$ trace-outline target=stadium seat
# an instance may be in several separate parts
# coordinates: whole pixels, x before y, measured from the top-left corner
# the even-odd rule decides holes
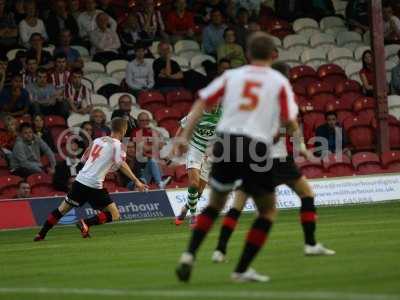
[[[192,93],[188,90],[184,89],[176,89],[178,90],[171,91],[167,93],[166,93],[165,97],[167,105],[171,106],[172,105],[176,104],[174,103],[186,102],[192,104],[193,104],[193,97]]]
[[[398,95],[389,95],[388,98],[388,106],[389,108],[400,107],[400,96]]]
[[[183,72],[185,72],[189,70],[190,68],[190,63],[188,59],[186,57],[182,56],[172,56],[172,58],[171,59],[175,61],[180,67]]]
[[[304,51],[301,55],[301,60],[303,64],[306,64],[311,66],[316,69],[317,68],[321,65],[325,64],[326,62],[326,56],[327,52],[326,49],[320,48],[316,48],[314,49],[308,49]]]
[[[120,84],[120,82],[116,79],[112,77],[100,77],[94,81],[94,90],[97,94],[101,88],[107,85],[114,85],[119,86]]]
[[[97,62],[91,61],[89,61],[84,63],[83,71],[86,76],[86,74],[95,73],[105,73],[105,68],[103,64]]]
[[[353,52],[358,46],[362,45],[363,41],[362,37],[358,32],[352,31],[339,32],[336,38],[337,44],[341,47],[352,49]]]
[[[340,32],[347,31],[347,28],[345,27],[333,27],[329,28],[323,31],[326,33],[331,35],[336,39],[337,36]]]
[[[325,48],[327,52],[328,51],[334,47],[335,47],[335,38],[331,35],[324,33],[317,33],[310,37],[310,45],[315,48],[317,47],[321,48]]]
[[[23,179],[22,178],[18,176],[10,175],[8,176],[1,176],[0,179],[0,193],[3,194],[9,194],[10,191],[18,187],[19,182]]]
[[[305,99],[301,99],[297,101],[299,108],[300,112],[304,114],[315,111],[314,110],[314,107],[312,103],[312,102],[307,99],[303,98]]]
[[[319,94],[333,94],[334,92],[334,88],[329,84],[325,82],[319,81],[317,81],[312,83],[307,86],[307,93],[309,97],[313,97]]]
[[[75,127],[80,126],[83,122],[88,121],[90,117],[89,114],[85,114],[85,115],[77,113],[71,113],[67,120],[68,127]]]
[[[312,38],[311,37],[317,34],[321,34],[321,32],[319,28],[313,28],[309,27],[311,28],[305,28],[297,32],[296,33],[300,35],[305,37],[308,41]]]
[[[47,128],[48,127],[50,128],[55,127],[67,127],[67,125],[65,120],[63,117],[56,115],[50,115],[44,117],[44,122]]]
[[[306,78],[311,78],[314,80],[318,78],[317,75],[316,71],[311,67],[306,65],[301,65],[293,68],[291,68],[289,76],[292,83],[294,83],[301,79]]]
[[[369,175],[373,174],[380,173],[383,171],[380,165],[380,161],[379,157],[376,153],[368,152],[358,152],[360,153],[355,153],[352,157],[352,163],[357,174],[360,175]]]
[[[303,123],[306,124],[314,131],[315,131],[315,129],[324,123],[325,123],[325,116],[324,114],[320,112],[316,112],[312,111],[313,112],[309,112],[305,113],[302,117],[303,119]]]
[[[382,153],[381,158],[382,167],[384,168],[386,172],[400,172],[400,151],[389,151]]]
[[[195,56],[203,54],[202,52],[198,51],[185,51],[187,52],[183,52],[178,56],[184,58],[189,61],[191,61],[194,56],[195,58]]]
[[[352,112],[352,108],[353,108],[352,102],[343,101],[342,99],[337,99],[333,100],[327,101],[326,106],[326,111],[336,111],[334,112],[345,111]]]
[[[370,118],[375,116],[376,108],[376,101],[374,98],[363,96],[364,97],[357,98],[353,103],[353,111],[359,115],[359,116],[363,116],[368,117]]]
[[[186,181],[188,178],[187,170],[185,165],[180,165],[175,168],[175,177],[176,181],[181,182]]]
[[[400,49],[400,45],[398,44],[390,44],[385,46],[385,56],[386,60],[390,60],[393,57],[397,57],[397,54]]]
[[[341,28],[346,27],[345,24],[344,20],[342,18],[333,16],[328,16],[330,17],[325,17],[321,19],[320,24],[320,29],[324,31],[330,28]]]
[[[390,116],[389,117],[388,121],[389,125],[389,140],[390,148],[393,149],[400,149],[400,121],[395,118],[396,117]]]
[[[124,70],[120,70],[122,71],[115,71],[112,75],[112,77],[116,79],[117,81],[118,79],[119,84],[121,84],[125,78],[126,76],[126,71]]]
[[[290,25],[287,21],[280,19],[274,18],[270,18],[270,17],[266,19],[261,19],[260,22],[261,27],[270,33],[271,35],[276,36],[282,39],[286,36],[293,33],[292,29]]]
[[[334,47],[328,52],[327,56],[330,63],[333,63],[338,65],[344,69],[346,68],[347,64],[354,62],[353,53],[350,49],[344,48]]]
[[[176,122],[180,120],[181,116],[181,112],[178,109],[170,107],[165,107],[167,108],[161,108],[154,111],[154,118],[160,126],[164,126],[163,125],[164,122],[172,120]]]
[[[363,117],[355,117],[351,118],[346,118],[343,123],[344,130],[345,128],[350,143],[356,151],[367,151],[375,149],[375,131],[372,125],[371,119]]]
[[[200,46],[196,41],[192,40],[180,40],[176,42],[174,46],[174,51],[176,55],[180,56],[181,53],[189,51],[195,51],[199,52],[200,50]]]
[[[357,47],[354,51],[354,57],[357,61],[361,61],[362,60],[362,56],[365,51],[370,50],[371,50],[371,46],[361,45]]]
[[[193,69],[197,69],[202,67],[202,63],[207,60],[212,62],[215,63],[217,63],[216,62],[215,58],[209,55],[201,54],[199,54],[195,56],[190,60],[190,67]]]
[[[325,169],[330,175],[330,177],[351,176],[355,175],[355,173],[351,160],[347,155],[343,154],[329,154],[323,158],[323,164]]]
[[[340,15],[345,16],[346,8],[348,4],[348,2],[346,1],[339,1],[335,0],[337,1],[333,1],[333,3],[335,10],[336,15]]]
[[[301,65],[300,58],[299,54],[297,52],[285,50],[280,50],[279,52],[279,56],[278,60],[281,61],[282,61],[288,64],[292,67],[294,67],[300,65]]]
[[[8,176],[11,175],[11,174],[8,167],[7,161],[1,157],[0,158],[0,177]]]
[[[107,63],[106,68],[106,72],[110,75],[111,75],[115,72],[120,71],[125,71],[127,66],[129,62],[126,60],[114,60]]]
[[[104,96],[97,94],[93,94],[92,97],[92,104],[95,106],[102,106],[109,107],[108,101],[107,100]]]
[[[9,61],[14,60],[16,56],[17,52],[22,51],[26,52],[26,49],[20,48],[15,48],[17,49],[12,49],[8,51],[6,55],[8,60]]]
[[[152,112],[160,108],[162,108],[166,106],[166,102],[164,97],[160,92],[155,90],[150,90],[152,91],[143,91],[139,93],[138,98],[138,104],[139,104],[141,108],[152,111]]]
[[[178,109],[180,113],[180,117],[182,118],[186,116],[190,111],[193,105],[193,103],[185,102],[178,102],[177,104],[172,106],[173,108]]]
[[[309,47],[308,45],[308,41],[304,36],[296,34],[290,34],[292,35],[287,35],[283,40],[283,46],[285,49],[290,51],[303,50]]]
[[[317,72],[319,77],[323,82],[327,83],[333,87],[337,87],[335,86],[340,82],[345,81],[347,78],[345,73],[343,69],[339,66],[335,64],[326,64],[319,67]]]
[[[129,93],[114,93],[109,99],[109,105],[111,109],[116,109],[118,107],[119,103],[119,98],[124,95],[125,95],[129,96],[132,101],[132,104],[135,105],[136,103],[136,97]]]
[[[38,185],[45,185],[52,186],[52,177],[49,175],[45,173],[36,173],[38,174],[33,174],[27,177],[26,181],[30,184],[31,188],[32,188]]]
[[[311,28],[315,28],[319,29],[319,24],[314,19],[310,18],[298,18],[300,19],[296,19],[293,23],[293,29],[296,33],[304,29]]]
[[[347,66],[345,68],[346,75],[347,75],[349,79],[355,80],[358,82],[360,82],[360,78],[359,73],[362,68],[362,63],[360,62],[354,62],[347,64]]]
[[[335,87],[335,94],[340,97],[341,96],[349,92],[362,93],[362,87],[357,81],[351,80],[346,80],[344,81],[338,82]]]
[[[303,159],[300,162],[296,162],[301,171],[305,177],[310,178],[320,178],[324,177],[325,174],[321,159],[316,159],[312,161],[308,161]]]
[[[70,47],[78,51],[81,57],[90,57],[90,54],[87,48],[82,46],[77,45],[73,45]]]

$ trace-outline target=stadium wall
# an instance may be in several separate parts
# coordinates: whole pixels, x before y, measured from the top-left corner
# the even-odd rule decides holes
[[[396,200],[400,199],[400,174],[382,174],[378,176],[361,176],[310,180],[316,194],[316,205],[321,206],[333,206],[349,204],[357,204]],[[164,191],[152,191],[145,193],[133,192],[110,194],[119,208],[122,220],[134,220],[164,218],[171,218],[179,214],[180,209],[186,201],[186,189],[180,189]],[[59,205],[64,197],[48,197],[44,198],[35,198],[18,200],[14,199],[0,201],[0,229],[12,229],[38,226],[46,220],[48,214]],[[277,190],[277,198],[278,208],[283,209],[296,208],[300,206],[300,202],[296,195],[286,186],[280,186]],[[86,218],[96,213],[88,204],[80,208],[74,209],[60,220],[60,224],[73,224],[80,218]],[[209,190],[206,188],[199,202],[199,209],[203,208],[208,200]],[[249,201],[244,210],[250,212],[255,210],[253,203]],[[232,197],[228,201],[227,209],[231,205]]]

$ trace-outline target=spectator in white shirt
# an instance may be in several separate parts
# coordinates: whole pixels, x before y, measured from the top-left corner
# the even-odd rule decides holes
[[[144,89],[149,89],[153,88],[154,84],[154,75],[153,70],[152,63],[145,60],[145,49],[144,45],[140,44],[135,48],[136,57],[133,61],[129,63],[126,69],[126,73],[125,77],[126,79],[126,83],[131,90],[135,97],[138,93],[138,92]]]
[[[48,40],[48,37],[45,26],[42,20],[37,17],[37,10],[35,2],[31,1],[32,2],[26,2],[25,5],[26,18],[19,23],[19,29],[20,41],[21,45],[27,48],[30,46],[30,38],[33,33],[40,33],[45,40]]]
[[[97,27],[99,27],[90,33],[90,41],[92,45],[92,54],[94,55],[93,60],[105,64],[112,60],[118,59],[120,57],[118,53],[121,46],[120,40],[118,35],[116,31],[110,28],[109,17],[106,13],[101,13],[96,16]]]
[[[88,41],[89,39],[90,33],[96,29],[97,29],[97,27],[96,18],[99,13],[104,13],[100,10],[96,8],[96,1],[94,0],[86,0],[85,3],[85,11],[84,11],[79,15],[78,20],[79,34],[82,40]],[[110,17],[109,20],[111,30],[112,28],[115,32],[117,28],[117,24],[115,20]]]
[[[385,41],[388,42],[399,41],[400,39],[400,20],[398,17],[393,14],[393,10],[390,4],[387,4],[383,9],[384,29],[384,33]]]

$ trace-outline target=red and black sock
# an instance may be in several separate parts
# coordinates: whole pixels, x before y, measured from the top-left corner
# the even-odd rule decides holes
[[[56,209],[50,213],[46,221],[43,225],[40,231],[39,230],[39,235],[44,238],[50,229],[52,229],[59,221],[62,217],[63,216],[59,210],[57,209]]]
[[[272,226],[272,222],[266,219],[260,217],[256,219],[247,235],[246,242],[242,255],[236,268],[234,272],[242,273],[246,271],[253,260],[268,238],[268,234]]]
[[[100,212],[100,213],[90,218],[84,220],[84,221],[88,226],[99,225],[106,223],[112,222],[112,216],[110,212]]]
[[[305,243],[308,245],[312,245],[312,246],[316,244],[315,234],[316,226],[316,217],[317,219],[316,209],[314,203],[314,198],[312,197],[306,197],[301,199],[300,219],[302,226],[304,235]]]
[[[234,208],[231,208],[227,213],[223,220],[222,226],[219,237],[218,244],[216,249],[222,252],[222,253],[226,254],[227,244],[232,234],[235,229],[238,222],[238,220],[242,212]]]
[[[209,206],[203,210],[203,211],[197,218],[195,227],[194,227],[188,249],[187,251],[192,254],[195,255],[199,247],[203,241],[205,237],[212,227],[213,224],[218,216],[219,212],[215,209]]]

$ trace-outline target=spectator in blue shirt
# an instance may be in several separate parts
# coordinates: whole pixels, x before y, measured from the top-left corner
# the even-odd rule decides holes
[[[72,48],[71,49],[71,44],[72,36],[71,32],[69,29],[65,29],[60,32],[60,38],[59,36],[60,44],[54,51],[54,56],[57,56],[57,54],[62,53],[67,57],[67,61],[70,68],[70,69],[83,68],[83,61],[80,54],[76,49]]]
[[[203,49],[207,54],[216,56],[217,49],[224,41],[223,35],[227,25],[223,23],[223,19],[221,11],[215,8],[211,13],[211,22],[208,26],[204,28],[203,33]]]
[[[1,114],[5,113],[12,116],[17,117],[23,116],[28,113],[29,107],[30,105],[29,94],[27,90],[23,89],[23,82],[22,75],[17,73],[12,76],[11,85],[3,89],[0,94],[0,108]]]

